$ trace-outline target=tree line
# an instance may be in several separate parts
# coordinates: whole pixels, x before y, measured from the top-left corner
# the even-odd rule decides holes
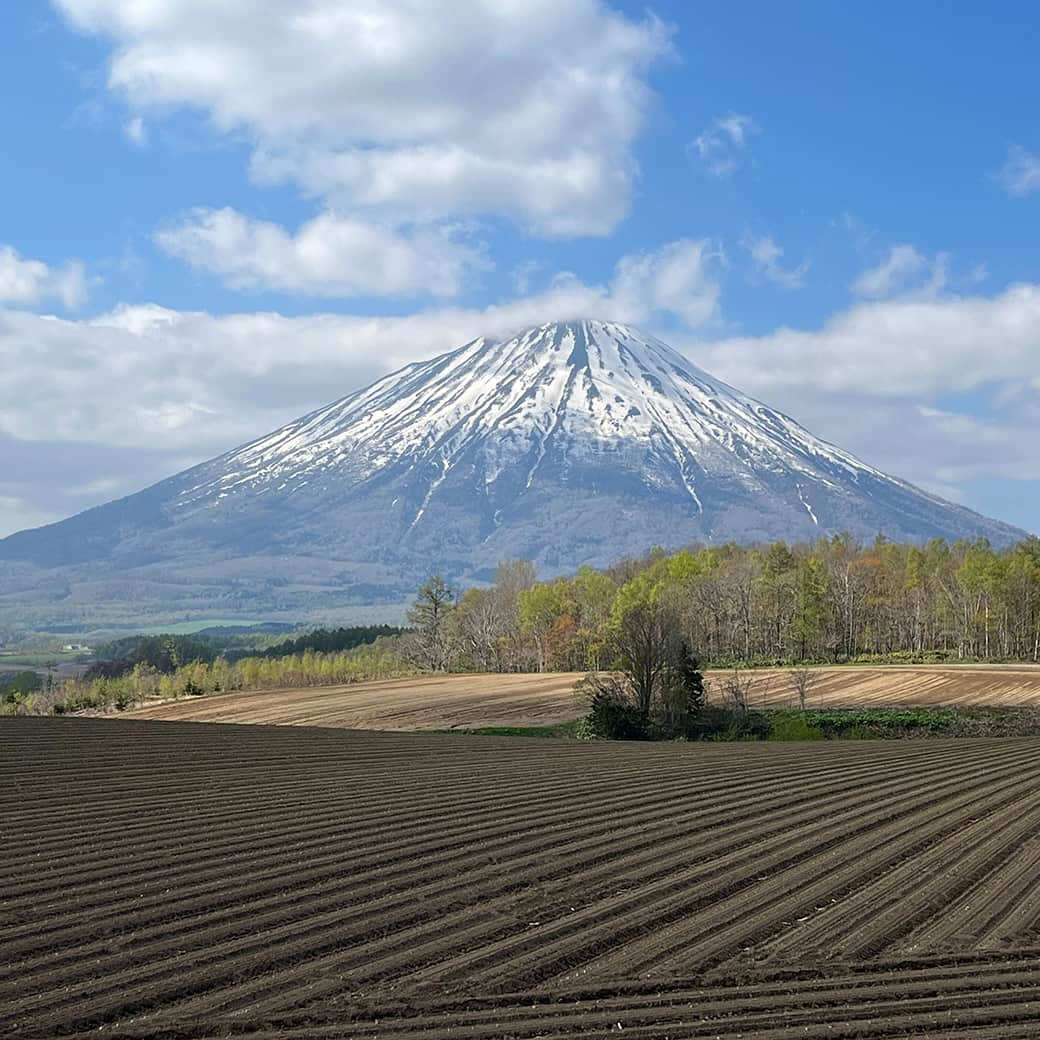
[[[382,638],[347,651],[324,653],[311,650],[274,658],[256,656],[232,661],[220,656],[208,661],[199,660],[184,662],[166,672],[147,662],[137,662],[127,671],[113,675],[95,674],[66,681],[50,695],[34,692],[20,707],[33,713],[58,714],[87,710],[124,709],[150,699],[173,699],[214,693],[313,686],[326,686],[393,677],[414,669],[402,663],[393,641]]]
[[[538,583],[533,565],[522,560],[500,564],[494,584],[456,591],[441,576],[424,583],[408,616],[410,627],[398,644],[403,659],[422,669],[438,671],[593,671],[611,668],[620,624],[632,610],[649,606],[712,667],[889,660],[948,661],[1040,661],[1040,537],[998,550],[984,540],[952,543],[939,539],[922,546],[892,543],[880,537],[868,545],[844,535],[801,545],[695,547],[670,554],[659,549],[600,571],[583,566],[575,575]]]
[[[643,725],[659,731],[689,731],[703,715],[694,674],[701,663],[714,668],[878,661],[1040,661],[1040,537],[998,550],[985,541],[905,545],[879,538],[868,545],[840,535],[811,544],[693,547],[669,554],[660,549],[601,570],[583,566],[573,575],[539,582],[531,561],[503,561],[490,585],[459,590],[438,575],[423,583],[407,616],[409,628],[394,636],[378,626],[317,632],[278,648],[297,651],[279,658],[259,654],[236,661],[183,637],[151,637],[114,648],[126,653],[113,668],[100,667],[83,680],[66,683],[60,701],[68,710],[227,690],[334,684],[427,671],[493,672],[560,671],[626,674],[626,703],[636,705]],[[332,649],[368,636],[376,638],[348,649]],[[729,699],[740,709],[739,683]],[[599,686],[589,696],[618,693]]]

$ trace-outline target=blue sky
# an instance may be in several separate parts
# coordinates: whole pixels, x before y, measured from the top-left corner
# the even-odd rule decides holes
[[[7,145],[0,186],[0,535],[125,494],[352,390],[385,370],[481,335],[576,315],[620,318],[661,334],[695,361],[883,469],[1034,531],[1040,530],[1040,252],[1040,120],[1036,119],[1035,48],[1040,22],[1036,5],[767,3],[525,3],[308,0],[295,6],[240,0],[61,0],[0,9],[0,127]]]

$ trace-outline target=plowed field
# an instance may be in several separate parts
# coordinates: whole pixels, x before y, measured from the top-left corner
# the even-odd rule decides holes
[[[455,727],[532,726],[569,721],[584,713],[574,694],[574,685],[585,673],[513,674],[497,675],[456,675],[418,676],[345,685],[223,694],[148,705],[126,713],[128,717],[173,720],[341,727],[405,731]]]
[[[226,694],[149,705],[127,713],[130,717],[168,720],[282,724],[394,730],[550,725],[569,721],[584,713],[572,690],[581,673],[426,676],[340,686]],[[850,707],[908,705],[997,705],[1040,706],[1040,668],[1024,666],[933,666],[814,668],[807,701],[810,707]],[[789,674],[779,669],[740,673],[751,680],[750,702],[753,707],[784,706],[797,703]],[[708,672],[707,679],[714,698],[718,699],[727,673]]]
[[[1040,706],[1040,667],[1024,665],[952,665],[948,666],[859,666],[811,669],[807,701],[810,707],[971,706]],[[788,706],[797,702],[789,671],[781,669],[762,669],[747,672],[752,681],[750,699],[755,706]],[[716,686],[728,677],[723,673],[709,673]]]
[[[0,882],[0,1036],[385,1038],[684,1037],[1028,1037],[1040,1035],[1040,741],[1030,739],[792,744],[667,745],[603,744],[279,727],[28,718],[0,720],[3,869]]]

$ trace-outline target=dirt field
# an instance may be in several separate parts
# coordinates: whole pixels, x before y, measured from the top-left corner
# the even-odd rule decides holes
[[[125,713],[126,717],[187,721],[258,723],[408,731],[425,729],[547,725],[572,720],[584,712],[573,692],[575,682],[584,676],[580,673],[424,676],[323,688],[319,687],[213,695],[147,706]]]
[[[0,905],[0,1036],[307,1038],[596,1038],[618,1033],[644,1038],[1032,1037],[1040,1032],[1040,740],[694,745],[603,744],[281,727],[198,726],[136,721],[19,718],[0,720],[4,869]]]
[[[1040,666],[973,665],[950,666],[910,666],[821,668],[810,670],[811,681],[807,696],[807,706],[816,708],[839,707],[928,706],[1040,706]],[[792,687],[790,672],[782,669],[751,671],[750,705],[760,707],[797,705],[797,696]],[[709,673],[715,689],[733,673]]]
[[[558,673],[542,675],[491,675],[427,676],[342,686],[228,694],[151,705],[126,713],[127,717],[187,721],[262,723],[393,730],[549,725],[569,721],[584,713],[572,690],[581,673]],[[1040,705],[1040,668],[992,666],[921,667],[888,667],[814,669],[807,700],[810,707],[844,707],[900,705]],[[797,703],[789,676],[781,670],[740,673],[751,678],[750,702],[753,707],[782,706]],[[718,698],[727,673],[708,672],[707,678],[714,697]]]

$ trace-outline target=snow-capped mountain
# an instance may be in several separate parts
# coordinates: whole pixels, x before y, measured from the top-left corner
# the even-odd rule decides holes
[[[410,365],[271,434],[120,501],[45,528],[0,540],[0,560],[15,560],[62,575],[67,588],[132,579],[142,588],[203,586],[229,610],[229,589],[254,606],[298,612],[309,604],[400,598],[424,574],[439,569],[458,579],[478,579],[503,558],[532,558],[546,574],[606,563],[657,544],[811,538],[844,530],[868,538],[881,531],[893,539],[986,537],[1003,544],[1021,533],[889,477],[807,432],[798,424],[707,374],[659,340],[618,324],[580,320],[535,327],[507,341],[477,340],[432,360]]]

